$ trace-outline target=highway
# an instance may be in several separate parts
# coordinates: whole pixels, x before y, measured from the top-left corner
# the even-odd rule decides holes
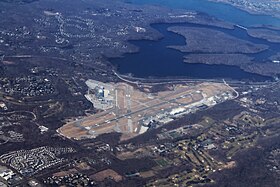
[[[133,77],[119,74],[113,69],[112,71],[116,77],[117,77],[121,80],[128,83],[138,85],[136,86],[145,85],[153,85],[172,84],[191,83],[208,82],[219,83],[223,83],[223,79],[209,79],[179,78],[163,78],[153,79],[147,78],[149,79]],[[44,56],[28,55],[20,55],[8,56],[2,55],[0,59],[0,60],[4,62],[5,58],[45,58],[57,60],[60,60],[73,63],[75,61],[71,61],[68,59],[57,57]],[[236,80],[227,80],[227,83],[232,86],[242,86],[246,85],[255,86],[266,86],[270,84],[272,84],[276,82],[248,82]],[[106,72],[109,70],[101,68],[98,67],[85,64],[82,65],[87,67],[94,68],[101,71]]]
[[[144,85],[149,85],[153,86],[154,85],[173,84],[192,83],[210,82],[215,83],[224,83],[224,79],[204,79],[176,78],[167,78],[169,79],[163,78],[153,79],[147,78],[149,79],[133,77],[119,74],[114,70],[112,70],[115,75],[121,80],[125,82],[139,86]],[[248,82],[236,80],[227,80],[227,84],[231,85],[232,86],[242,86],[246,85],[253,86],[269,86],[270,84],[274,84],[280,81],[268,82]]]

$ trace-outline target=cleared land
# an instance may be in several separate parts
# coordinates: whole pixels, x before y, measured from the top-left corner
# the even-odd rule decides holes
[[[122,176],[118,174],[118,173],[113,170],[110,169],[104,170],[93,175],[90,177],[97,181],[102,181],[106,179],[106,178],[110,178],[115,181],[118,182],[123,180]]]

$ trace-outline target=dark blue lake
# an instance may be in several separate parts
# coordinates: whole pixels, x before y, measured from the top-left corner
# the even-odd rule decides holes
[[[271,43],[261,39],[257,39],[249,36],[245,30],[236,27],[234,30],[220,28],[208,26],[204,26],[193,24],[154,24],[151,26],[162,33],[164,37],[157,41],[149,41],[145,40],[137,41],[131,41],[131,43],[139,47],[139,53],[125,54],[123,58],[110,59],[111,62],[118,67],[118,71],[122,74],[126,74],[130,73],[137,77],[182,77],[207,79],[222,78],[229,79],[246,80],[261,81],[268,80],[270,78],[246,72],[235,66],[219,65],[193,64],[188,64],[183,62],[183,57],[188,54],[175,50],[167,48],[167,46],[178,45],[185,45],[185,38],[177,34],[167,31],[167,27],[178,25],[182,26],[203,27],[214,29],[239,38],[245,40],[258,44],[264,44],[269,45],[270,49],[252,56],[260,63],[272,55],[277,53],[280,48],[279,44]],[[210,15],[238,24],[247,26],[254,25],[268,24],[271,25],[280,25],[280,20],[269,16],[252,15],[228,5],[200,0],[149,0],[131,0],[128,2],[139,4],[157,4],[157,3],[174,8],[184,8],[204,12]],[[232,15],[238,15],[236,17]]]

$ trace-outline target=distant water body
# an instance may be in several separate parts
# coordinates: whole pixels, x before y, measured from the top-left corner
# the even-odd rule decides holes
[[[154,24],[153,27],[163,34],[164,38],[158,41],[149,41],[145,40],[137,41],[131,41],[131,43],[139,47],[140,51],[138,53],[130,54],[125,54],[123,58],[117,58],[109,60],[117,66],[120,73],[125,74],[130,73],[137,77],[184,77],[204,79],[224,78],[227,79],[244,80],[259,81],[270,80],[270,78],[246,72],[237,67],[224,65],[189,64],[183,62],[183,57],[188,54],[175,50],[167,48],[167,46],[180,45],[185,45],[185,38],[177,34],[167,31],[168,26],[174,26],[174,24]],[[225,21],[245,26],[262,25],[280,26],[280,20],[271,16],[253,15],[226,4],[210,2],[206,0],[121,0],[128,3],[139,4],[148,4],[164,6],[189,10],[193,10],[205,13],[209,15]],[[203,26],[192,24],[185,24],[188,26],[205,27],[221,31],[239,38],[245,40],[261,44],[266,44],[272,48],[268,51],[258,54],[254,56],[256,59],[263,60],[269,57],[280,49],[279,45],[268,42],[264,40],[252,38],[244,30],[237,28],[230,30],[218,28],[214,28],[209,26]]]
[[[193,10],[200,12],[206,13],[211,16],[213,16],[222,20],[241,25],[245,26],[262,25],[271,25],[280,27],[280,19],[271,16],[251,14],[245,11],[239,9],[227,4],[221,3],[212,2],[207,0],[123,0],[123,1],[134,4],[145,4],[165,6],[171,8]]]

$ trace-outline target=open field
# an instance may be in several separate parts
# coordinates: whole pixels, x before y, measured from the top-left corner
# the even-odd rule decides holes
[[[119,132],[126,135],[122,138],[127,139],[134,137],[139,134],[144,133],[151,122],[156,122],[166,123],[181,115],[196,111],[197,108],[203,106],[211,106],[217,103],[233,97],[233,90],[225,84],[217,83],[204,83],[193,86],[185,85],[173,85],[174,89],[170,91],[164,91],[156,93],[148,93],[142,92],[132,86],[125,83],[110,84],[106,84],[91,80],[92,85],[100,85],[104,88],[110,88],[110,93],[107,97],[114,100],[109,101],[113,103],[111,107],[99,113],[70,122],[66,124],[58,130],[60,134],[69,138],[73,138],[78,140],[86,138],[94,138],[101,134],[113,132]],[[99,99],[94,94],[88,95],[93,104],[100,102],[101,104],[106,102],[106,97]],[[89,89],[97,89],[93,86]]]
[[[123,180],[122,176],[118,174],[118,173],[113,170],[110,169],[104,170],[93,175],[90,177],[97,181],[102,181],[106,179],[106,178],[110,178],[115,181],[118,182]]]

